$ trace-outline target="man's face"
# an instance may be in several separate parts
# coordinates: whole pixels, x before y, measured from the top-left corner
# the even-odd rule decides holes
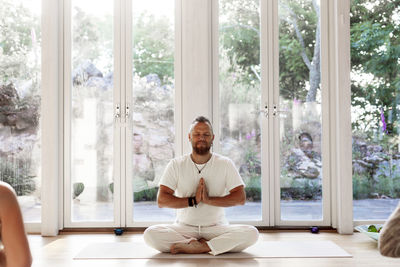
[[[190,134],[189,135],[189,141],[191,142],[193,150],[196,154],[203,155],[207,154],[210,150],[212,143],[214,139],[214,136],[208,123],[200,122],[198,122],[193,128]]]

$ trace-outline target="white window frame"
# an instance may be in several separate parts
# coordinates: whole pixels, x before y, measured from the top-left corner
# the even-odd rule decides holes
[[[63,108],[63,103],[67,103],[70,77],[70,63],[66,62],[70,55],[70,35],[68,35],[69,19],[64,13],[70,4],[70,0],[42,0],[42,121],[42,140],[46,140],[42,145],[42,219],[41,226],[43,235],[53,235],[65,227],[94,227],[93,223],[72,224],[65,219],[66,200],[70,201],[71,191],[64,187],[69,183],[68,162],[69,157],[68,142],[62,142],[69,139],[68,132],[68,107]],[[194,0],[190,1],[176,0],[176,8],[175,99],[176,154],[180,155],[189,151],[186,127],[196,115],[201,114],[212,118],[216,129],[219,129],[218,112],[218,86],[217,35],[218,11],[215,7],[216,0]],[[350,0],[341,0],[327,1],[321,0],[327,8],[323,12],[327,12],[328,33],[321,37],[321,42],[328,43],[329,51],[324,53],[329,63],[321,67],[329,69],[328,77],[322,78],[323,88],[329,88],[329,155],[324,155],[324,160],[330,160],[330,168],[325,176],[330,178],[331,208],[331,225],[342,233],[351,233],[353,229],[352,208],[351,144],[350,93],[349,12]],[[260,0],[262,11],[270,14],[267,20],[263,19],[261,29],[273,43],[262,40],[261,63],[266,66],[262,87],[277,88],[277,76],[273,71],[276,59],[268,61],[277,49],[273,44],[277,42],[276,13],[274,20],[271,14],[276,8],[276,1]],[[276,188],[276,180],[269,179],[269,183],[263,182],[263,218],[261,222],[249,223],[260,226],[277,226],[274,211],[277,196],[272,188]],[[115,68],[130,69],[129,63],[121,61],[129,56],[128,52],[124,54],[115,46]],[[271,177],[275,175],[277,168],[270,168],[272,155],[276,155],[276,148],[265,161],[270,163],[262,165],[262,171]],[[128,87],[129,74],[119,80],[114,78],[114,88],[125,86],[127,92],[131,92]],[[131,39],[129,25],[120,25],[121,21],[116,18],[114,28],[119,24],[119,29],[125,29],[125,40]],[[123,225],[124,218],[120,218],[111,223],[103,224],[95,224],[95,227],[112,227]],[[130,6],[130,0],[115,0],[116,10]],[[119,206],[113,210],[118,213],[130,199],[118,200]],[[265,137],[263,148],[274,142],[273,134]],[[117,173],[115,177],[116,189],[125,184],[119,181],[123,174]],[[274,99],[273,90],[268,90],[268,96],[263,96],[263,101]],[[114,97],[122,102],[131,96],[122,94]],[[115,41],[124,39],[120,31],[115,31]],[[271,119],[263,127],[263,132],[275,123]],[[129,133],[119,133],[123,140],[130,139]],[[39,226],[26,224],[28,231]],[[123,160],[122,151],[118,151],[117,155]],[[132,226],[147,226],[147,224],[135,224]],[[129,144],[124,141],[125,147],[129,149]],[[121,16],[130,17],[121,11]],[[121,169],[128,170],[129,166]]]
[[[63,86],[64,98],[64,167],[64,228],[115,227],[119,227],[121,223],[121,174],[121,163],[122,165],[120,145],[122,134],[123,121],[116,118],[114,122],[113,145],[113,152],[114,156],[113,161],[114,199],[113,220],[109,221],[86,221],[72,222],[72,203],[71,198],[72,194],[71,187],[71,142],[70,137],[71,125],[71,106],[70,108],[72,87],[71,80],[71,72],[72,68],[71,61],[72,34],[71,29],[72,22],[71,13],[71,0],[64,0],[64,25],[63,46],[64,56],[63,60],[64,66],[64,82]],[[113,23],[114,31],[114,50],[113,103],[113,109],[118,104],[122,109],[122,88],[123,88],[121,72],[124,68],[122,64],[123,52],[119,45],[121,42],[121,20],[124,16],[121,0],[114,0],[114,19]]]
[[[122,154],[125,158],[122,170],[124,170],[122,181],[122,188],[125,188],[125,197],[121,196],[123,205],[121,207],[121,227],[147,227],[154,224],[163,223],[170,223],[173,221],[134,221],[134,206],[132,184],[132,156],[133,124],[131,118],[125,120],[125,128],[123,132],[125,136],[121,140],[121,147],[125,148],[125,153]],[[180,52],[182,45],[181,39],[182,23],[182,0],[175,0],[175,30],[174,34],[175,38],[174,79],[174,113],[175,135],[175,142],[174,147],[176,156],[182,155],[183,147],[182,137],[185,137],[184,130],[182,126],[182,70],[181,66],[182,62],[182,56]],[[132,113],[134,109],[132,101],[133,97],[132,78],[132,71],[133,67],[132,56],[132,49],[133,45],[132,34],[132,23],[133,19],[132,14],[133,5],[132,0],[126,0],[125,13],[126,20],[125,29],[125,40],[121,42],[126,46],[122,49],[126,51],[124,56],[126,69],[125,90],[124,105],[128,104]]]
[[[273,133],[276,138],[273,142],[274,146],[273,149],[274,153],[271,158],[272,162],[269,164],[274,167],[275,172],[273,176],[275,180],[275,224],[278,226],[329,226],[331,222],[330,171],[330,161],[329,148],[330,138],[329,134],[330,130],[329,119],[329,89],[328,76],[329,70],[328,59],[329,43],[327,38],[329,33],[328,22],[328,8],[327,1],[320,0],[320,9],[321,49],[321,82],[322,130],[322,174],[322,220],[281,220],[280,185],[280,161],[275,159],[280,159],[280,144],[279,140],[280,132],[279,116],[274,120]],[[275,0],[273,10],[274,20],[273,18],[274,44],[278,44],[274,48],[274,52],[272,56],[275,66],[279,66],[279,29],[278,6],[278,0]],[[275,105],[279,108],[279,68],[276,67],[271,69],[274,73],[273,101],[268,105],[271,107]]]

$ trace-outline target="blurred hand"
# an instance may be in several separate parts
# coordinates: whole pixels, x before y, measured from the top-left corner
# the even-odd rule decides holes
[[[197,187],[196,194],[195,196],[197,204],[200,204],[198,203],[202,202],[202,194],[204,182],[204,180],[205,179],[201,178]]]

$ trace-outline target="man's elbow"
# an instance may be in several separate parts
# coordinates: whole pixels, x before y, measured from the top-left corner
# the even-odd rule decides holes
[[[162,198],[160,197],[158,197],[157,200],[158,207],[161,208],[165,207],[164,204],[164,202]]]
[[[245,205],[246,200],[246,196],[244,192],[240,198],[239,203],[239,205]]]

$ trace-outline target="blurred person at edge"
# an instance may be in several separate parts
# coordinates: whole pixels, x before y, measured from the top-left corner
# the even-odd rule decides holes
[[[11,186],[6,183],[0,181],[0,267],[29,267],[32,263],[32,258],[27,238],[25,231],[21,212],[15,192]]]

